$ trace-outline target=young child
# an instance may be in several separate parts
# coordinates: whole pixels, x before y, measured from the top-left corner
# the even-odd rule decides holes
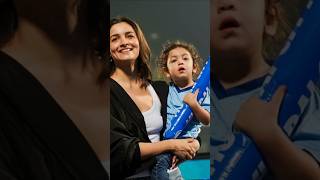
[[[196,49],[193,45],[180,41],[168,42],[163,49],[159,59],[161,69],[164,73],[171,81],[169,85],[169,92],[167,100],[167,125],[166,130],[170,128],[173,118],[179,111],[183,107],[184,103],[188,104],[192,110],[193,114],[193,118],[183,130],[178,138],[195,138],[199,135],[201,126],[204,125],[209,125],[210,121],[210,96],[208,91],[202,104],[199,104],[197,100],[198,90],[193,94],[191,90],[194,84],[193,78],[199,69],[198,64],[201,58]],[[152,171],[152,179],[167,179],[170,177],[166,170],[175,168],[179,160],[176,156],[171,156],[173,155],[168,153],[166,154],[162,154],[157,157],[157,162]]]
[[[318,103],[319,99],[319,89],[315,86],[307,106],[303,108],[300,117],[302,120],[295,133],[288,137],[277,124],[278,114],[281,103],[285,93],[285,88],[279,88],[272,99],[269,103],[262,102],[258,97],[263,82],[270,68],[269,61],[271,56],[266,56],[271,52],[265,51],[268,47],[279,46],[279,41],[274,41],[280,38],[283,42],[287,33],[281,11],[281,2],[274,0],[248,0],[244,1],[236,0],[232,1],[228,0],[213,0],[211,5],[211,42],[213,73],[213,86],[212,99],[215,109],[212,110],[213,121],[211,138],[213,154],[211,155],[213,159],[213,168],[218,168],[214,162],[218,162],[224,160],[221,152],[227,150],[233,140],[232,137],[235,129],[241,131],[247,135],[253,140],[264,159],[264,163],[270,173],[264,175],[264,170],[262,167],[260,174],[252,178],[269,178],[271,177],[279,179],[316,179],[320,177],[319,173],[320,153],[320,111]],[[212,177],[216,178],[213,172]]]

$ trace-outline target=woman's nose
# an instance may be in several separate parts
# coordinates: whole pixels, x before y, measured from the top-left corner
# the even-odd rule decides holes
[[[127,38],[123,37],[121,37],[120,40],[120,46],[122,47],[126,47],[128,45],[128,41]]]

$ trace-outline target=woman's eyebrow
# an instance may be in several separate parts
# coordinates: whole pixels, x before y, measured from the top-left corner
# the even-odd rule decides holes
[[[119,34],[123,34],[127,35],[135,32],[131,31],[126,31],[128,32],[120,33],[115,33],[110,35],[110,37],[117,36],[121,35]]]

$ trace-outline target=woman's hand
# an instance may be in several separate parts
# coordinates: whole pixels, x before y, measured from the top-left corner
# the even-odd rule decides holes
[[[176,155],[181,159],[183,160],[188,159],[192,159],[195,155],[195,154],[199,149],[200,145],[197,139],[189,138],[187,139],[174,139],[164,140],[157,142],[153,143],[147,142],[139,142],[138,145],[139,145],[141,158],[144,160],[162,153],[169,152],[170,152]]]
[[[189,138],[187,139],[172,139],[170,140],[174,147],[172,152],[180,159],[184,160],[188,159],[192,159],[194,157],[200,146],[198,141],[195,139]]]

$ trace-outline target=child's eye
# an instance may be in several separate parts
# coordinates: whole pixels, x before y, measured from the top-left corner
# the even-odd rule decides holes
[[[188,59],[190,58],[187,57],[183,58],[183,60],[190,60]]]
[[[172,63],[176,62],[177,60],[176,59],[172,59],[171,62]]]

